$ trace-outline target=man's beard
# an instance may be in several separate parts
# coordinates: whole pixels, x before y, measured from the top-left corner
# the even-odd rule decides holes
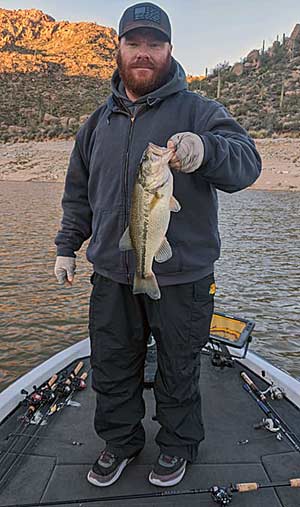
[[[171,66],[172,60],[171,53],[168,54],[164,62],[158,66],[148,61],[139,61],[129,67],[125,64],[124,64],[120,50],[117,52],[117,62],[119,73],[125,87],[137,97],[141,97],[148,94],[164,85],[167,81]],[[147,67],[148,66],[154,70],[151,77],[145,77],[142,79],[135,78],[131,67],[133,65],[139,65]]]

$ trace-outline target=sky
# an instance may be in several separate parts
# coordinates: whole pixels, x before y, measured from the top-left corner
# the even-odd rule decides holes
[[[299,0],[168,0],[159,0],[158,4],[167,12],[170,18],[173,32],[173,55],[183,66],[187,73],[197,75],[205,73],[205,67],[210,71],[218,64],[228,60],[231,65],[238,61],[253,49],[260,49],[264,39],[268,48],[277,36],[282,37],[283,32],[289,36],[295,24],[300,22]],[[25,9],[36,8],[52,16],[57,21],[66,20],[74,22],[89,21],[117,29],[119,20],[123,11],[130,5],[139,2],[123,0],[0,0],[0,8],[11,9]]]

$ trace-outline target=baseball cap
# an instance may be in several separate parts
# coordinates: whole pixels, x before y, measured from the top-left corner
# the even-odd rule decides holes
[[[171,25],[167,14],[158,6],[149,2],[142,2],[128,7],[124,12],[119,23],[119,39],[121,37],[131,30],[144,27],[156,29],[165,34],[171,43]]]

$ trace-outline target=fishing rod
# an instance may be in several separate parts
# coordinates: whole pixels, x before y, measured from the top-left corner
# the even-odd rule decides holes
[[[32,441],[32,438],[35,437],[47,420],[53,413],[57,411],[57,403],[60,397],[64,396],[64,393],[70,395],[72,384],[73,381],[78,389],[83,389],[85,386],[85,380],[88,373],[84,373],[80,381],[77,380],[79,371],[83,366],[83,362],[80,362],[74,369],[72,369],[70,374],[67,374],[66,370],[56,377],[53,384],[53,376],[51,380],[52,380],[51,390],[58,393],[48,409],[44,413],[40,412],[38,422],[35,421],[36,427],[33,435],[28,435],[28,441],[26,442],[21,450],[4,473],[0,479],[0,486],[3,484],[13,469],[24,455],[24,453]],[[12,448],[16,443],[16,439],[19,440],[20,436],[16,436],[10,447],[6,451],[3,458],[7,457]],[[25,428],[31,423],[31,419],[25,421]],[[33,417],[38,413],[35,411]],[[24,431],[20,434],[23,436]],[[74,389],[72,393],[73,394],[76,389]]]
[[[65,383],[64,386],[63,394],[68,396],[67,398],[59,403],[55,404],[55,406],[51,414],[55,411],[57,412],[61,410],[66,406],[72,404],[71,399],[75,391],[82,390],[86,388],[86,379],[90,370],[88,372],[84,372],[80,377],[76,374],[75,375],[72,373]]]
[[[253,398],[257,402],[259,406],[270,419],[272,421],[264,420],[263,419],[263,423],[258,425],[256,428],[265,427],[271,431],[276,432],[280,430],[282,432],[297,451],[300,452],[300,447],[297,442],[284,427],[283,423],[275,417],[274,417],[272,413],[264,403],[260,401],[252,391],[250,387],[246,384],[244,384],[243,387]],[[277,427],[273,425],[276,423]]]
[[[71,399],[75,391],[82,390],[86,388],[86,379],[90,370],[84,373],[79,377],[78,374],[80,368],[82,367],[83,363],[79,363],[74,371],[75,374],[71,373],[71,374],[64,383],[63,389],[58,390],[64,394],[68,394],[67,398],[63,402],[57,403],[58,397],[55,399],[45,415],[50,417],[52,415],[56,412],[58,412],[66,406],[68,405],[79,406],[76,402],[71,403]],[[79,446],[84,444],[82,442],[67,440],[53,439],[46,437],[38,436],[34,435],[30,435],[26,433],[18,433],[14,432],[7,435],[6,440],[12,436],[21,436],[33,439],[35,438],[49,440],[57,442],[65,443]]]
[[[36,386],[33,386],[34,391],[30,396],[25,389],[21,389],[21,394],[27,394],[26,398],[21,402],[21,405],[25,405],[28,407],[25,413],[21,415],[18,419],[22,421],[15,431],[17,434],[23,428],[23,434],[30,423],[36,413],[40,410],[42,406],[51,401],[54,397],[53,387],[58,378],[58,374],[54,374],[39,390]],[[0,464],[1,464],[17,442],[19,438],[15,438],[11,443],[9,447],[4,454],[0,457]]]
[[[62,501],[56,501],[36,503],[31,503],[3,505],[2,507],[48,507],[53,506],[77,504],[101,502],[135,500],[139,500],[149,498],[158,498],[174,496],[196,495],[208,493],[211,495],[212,500],[220,505],[225,506],[229,504],[232,501],[233,493],[243,493],[251,491],[255,491],[262,489],[284,487],[300,488],[300,478],[294,478],[284,482],[272,482],[265,484],[261,484],[256,482],[250,483],[242,483],[230,484],[230,486],[226,487],[213,486],[207,489],[170,490],[159,492],[145,493],[111,496],[92,498],[70,499]]]
[[[74,370],[72,369],[69,375],[65,369],[60,375],[56,383],[52,384],[51,388],[54,391],[58,391],[58,392],[55,398],[52,402],[50,406],[44,413],[40,412],[38,422],[35,422],[36,426],[33,436],[37,435],[43,425],[43,424],[47,424],[47,418],[55,412],[57,407],[57,402],[59,398],[63,395],[64,390],[64,386],[71,376],[73,380],[83,366],[81,361],[75,368]],[[25,451],[33,440],[29,438],[17,455],[8,468],[4,473],[0,479],[0,486],[3,484],[13,469],[18,463],[23,456]],[[11,449],[11,445],[6,452],[6,457]],[[67,392],[69,392],[69,382],[67,385]],[[36,415],[36,411],[34,416]]]
[[[28,406],[28,410],[17,419],[22,421],[18,428],[15,429],[16,436],[6,451],[1,457],[0,464],[4,461],[6,457],[18,442],[20,437],[24,435],[27,428],[30,424],[39,425],[42,421],[46,414],[46,411],[44,414],[40,411],[44,406],[50,403],[55,397],[55,391],[61,387],[59,386],[69,378],[68,372],[65,368],[61,373],[53,375],[53,377],[38,389],[34,384],[33,389],[34,389],[33,393],[29,395],[25,389],[21,389],[21,394],[26,394],[26,397],[21,404]],[[78,373],[84,364],[80,361],[74,370]],[[19,433],[23,426],[23,430]],[[72,369],[70,376],[73,372]]]
[[[25,433],[9,433],[5,439],[3,440],[7,440],[13,436],[18,436],[27,438],[36,439],[48,440],[57,443],[62,443],[75,446],[75,445],[80,446],[85,444],[82,442],[77,441],[73,440],[67,440],[52,438],[41,436],[29,435],[31,434]]]
[[[298,436],[291,430],[288,424],[284,421],[276,410],[269,404],[264,395],[259,389],[253,381],[248,376],[245,372],[241,372],[241,376],[245,382],[245,384],[243,384],[243,388],[249,393],[266,415],[268,416],[269,420],[263,420],[263,424],[257,425],[256,428],[264,426],[269,430],[274,432],[281,431],[297,451],[300,452],[300,440]]]
[[[69,375],[64,378],[62,382],[58,383],[57,388],[56,386],[57,395],[55,399],[52,403],[47,412],[45,416],[45,420],[41,423],[44,425],[47,424],[46,419],[51,416],[58,411],[58,401],[62,398],[67,395],[68,396],[71,390],[71,384],[78,375],[79,371],[83,368],[83,362],[79,362],[75,369],[71,371]]]

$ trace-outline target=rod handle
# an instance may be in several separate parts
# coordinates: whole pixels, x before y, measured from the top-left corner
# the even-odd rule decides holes
[[[53,383],[54,384],[58,377],[55,373],[48,382],[48,386],[51,387],[52,387]]]
[[[241,374],[240,374],[243,379],[253,390],[260,398],[262,401],[266,400],[266,399],[265,395],[261,393],[261,392],[256,385],[245,372],[241,372]]]
[[[252,483],[240,483],[236,484],[236,490],[239,492],[246,492],[254,490],[258,490],[259,488],[259,484],[254,482]]]
[[[81,360],[81,363],[80,361],[76,367],[75,367],[74,371],[74,375],[77,375],[83,366],[84,364]]]
[[[297,479],[290,479],[290,483],[291,487],[300,487],[300,478],[295,478]]]
[[[81,362],[79,362],[73,371],[69,376],[67,380],[65,382],[66,385],[70,385],[72,381],[78,374],[81,368],[82,368],[84,364],[81,360]]]

